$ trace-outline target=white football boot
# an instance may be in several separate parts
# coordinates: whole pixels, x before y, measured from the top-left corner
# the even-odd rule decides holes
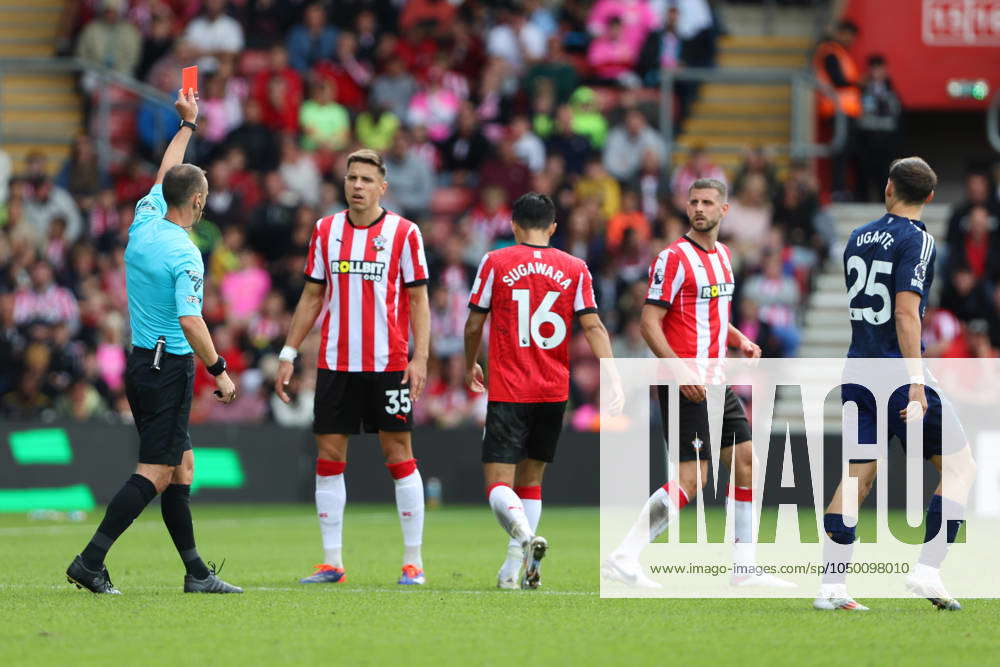
[[[855,611],[867,611],[869,608],[857,602],[847,593],[846,584],[842,583],[836,584],[821,584],[819,596],[814,600],[813,607],[818,610],[832,611],[836,610]]]
[[[918,563],[906,579],[906,586],[914,595],[928,599],[936,608],[943,610],[956,611],[962,608],[960,603],[949,595],[940,578],[940,569]]]
[[[621,554],[612,554],[601,566],[601,575],[604,579],[633,587],[653,589],[658,589],[664,586],[646,576],[643,567],[637,559]]]

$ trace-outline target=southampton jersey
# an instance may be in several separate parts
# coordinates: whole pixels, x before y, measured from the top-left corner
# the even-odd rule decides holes
[[[920,294],[920,318],[925,312],[927,296],[933,279],[936,251],[934,239],[926,230],[922,222],[888,214],[881,218],[853,231],[844,252],[844,266],[852,332],[852,339],[848,357],[901,357],[894,318],[895,299],[897,292],[910,291]]]
[[[388,210],[370,227],[357,227],[350,221],[347,210],[318,220],[311,239],[305,271],[306,279],[326,286],[327,309],[322,319],[318,368],[338,371],[367,372],[400,371],[406,368],[408,355],[409,295],[406,288],[427,283],[428,273],[421,234],[417,225]]]
[[[726,356],[731,303],[734,291],[734,281],[729,250],[724,244],[717,242],[713,251],[706,251],[686,236],[682,236],[659,254],[650,267],[646,302],[669,309],[662,320],[663,333],[672,350],[681,358],[722,358]]]
[[[566,401],[568,397],[569,371],[569,342],[573,315],[596,312],[591,276],[585,262],[556,248],[519,244],[488,253],[480,263],[468,307],[479,312],[491,312],[488,363],[488,388],[490,401],[526,403]]]

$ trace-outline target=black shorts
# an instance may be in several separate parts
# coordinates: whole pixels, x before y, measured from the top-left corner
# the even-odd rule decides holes
[[[700,458],[707,460],[706,451],[702,448],[711,442],[707,400],[696,404],[680,393],[679,398],[678,432],[679,440],[678,461],[691,461]],[[722,448],[751,440],[751,429],[742,403],[730,387],[726,387],[725,402],[722,426]],[[669,430],[667,386],[659,385],[658,390],[661,416],[665,441],[669,442]]]
[[[194,360],[192,354],[182,355],[164,354],[158,371],[152,369],[153,351],[141,348],[134,348],[128,358],[125,375],[126,394],[140,438],[139,463],[175,466],[180,464],[184,452],[191,449],[191,440],[188,431],[188,424],[193,392],[194,374]]]
[[[362,432],[371,433],[382,431],[392,431],[399,432],[412,430],[412,403],[409,383],[401,384],[404,371],[380,372],[349,372],[318,369],[316,385],[313,432],[317,434],[358,434]]]
[[[482,462],[487,463],[503,463],[516,464],[526,458],[530,458],[548,463],[553,461],[566,407],[566,401],[525,403],[489,401],[484,433]]]

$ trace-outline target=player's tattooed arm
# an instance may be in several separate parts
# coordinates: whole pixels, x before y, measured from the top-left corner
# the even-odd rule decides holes
[[[475,392],[479,393],[486,390],[482,369],[478,361],[485,322],[489,313],[470,309],[464,330],[464,342],[466,369],[466,384]]]
[[[426,284],[407,288],[409,294],[411,313],[411,323],[414,339],[414,352],[402,379],[403,383],[410,382],[410,393],[414,401],[419,399],[426,382],[429,351],[430,325],[430,314],[428,292]]]
[[[167,172],[173,167],[182,163],[190,139],[193,135],[193,131],[187,127],[181,127],[175,134],[164,153],[155,183],[161,184]],[[192,123],[196,121],[198,114],[196,95],[192,91],[185,92],[179,89],[175,107],[181,120]]]

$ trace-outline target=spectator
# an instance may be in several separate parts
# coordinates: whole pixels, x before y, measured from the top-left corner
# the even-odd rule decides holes
[[[573,131],[588,138],[593,148],[598,149],[603,148],[607,135],[608,127],[606,118],[599,108],[597,95],[593,89],[588,87],[580,87],[571,95],[570,102],[573,118]]]
[[[187,26],[184,38],[192,47],[207,70],[214,70],[217,66],[217,59],[223,57],[233,57],[244,49],[244,37],[242,27],[235,19],[225,13],[227,0],[204,0],[203,13],[191,21]]]
[[[660,135],[649,126],[644,115],[639,111],[634,109],[627,112],[624,123],[613,128],[609,134],[607,142],[604,148],[603,161],[605,167],[611,175],[621,181],[630,181],[638,174],[643,157],[648,151],[660,158],[663,153],[663,141]]]
[[[533,64],[527,71],[521,88],[528,91],[536,91],[540,81],[547,81],[553,86],[554,100],[555,104],[565,104],[578,85],[579,75],[570,58],[564,49],[561,39],[557,36],[550,36],[547,41],[548,57]]]
[[[246,41],[246,49],[253,51],[258,51],[266,49],[273,44],[283,41],[287,15],[287,3],[282,0],[243,0],[242,7],[237,5],[237,16],[242,26]]]
[[[491,145],[482,132],[474,109],[470,103],[466,102],[460,108],[457,119],[457,126],[449,138],[442,144],[442,168],[450,173],[457,184],[469,183],[473,174],[477,174],[491,151]]]
[[[620,210],[621,193],[619,183],[606,171],[599,156],[594,156],[587,161],[584,176],[578,180],[575,190],[577,198],[582,201],[591,200],[596,204],[604,221],[608,220]]]
[[[303,75],[318,63],[332,58],[336,50],[337,30],[327,23],[326,11],[322,3],[315,2],[308,5],[304,11],[302,23],[296,26],[290,31],[287,42],[287,47],[290,64]]]
[[[291,249],[291,237],[295,216],[295,196],[287,190],[280,174],[274,170],[263,175],[264,191],[263,201],[252,211],[248,228],[247,239],[251,248],[263,256],[271,263],[285,256]]]
[[[405,7],[399,19],[399,26],[405,30],[409,30],[418,24],[429,25],[442,29],[448,26],[455,17],[455,4],[446,0],[410,0],[405,3]]]
[[[556,111],[555,126],[553,132],[547,140],[546,147],[548,154],[561,156],[567,173],[577,175],[583,172],[584,165],[592,150],[590,141],[582,135],[575,132],[573,128],[573,111],[568,105],[562,105]]]
[[[882,55],[872,55],[867,59],[868,73],[861,86],[861,104],[862,112],[858,119],[858,153],[863,201],[882,201],[886,178],[892,160],[898,153],[898,146],[901,139],[901,124],[902,106],[889,77],[885,59]]]
[[[284,390],[291,400],[287,404],[280,399],[276,393],[272,392],[269,399],[270,409],[276,423],[284,427],[299,428],[306,428],[312,424],[314,417],[314,403],[315,395],[314,380],[308,381],[314,377],[315,373],[302,373],[296,372]]]
[[[399,118],[406,118],[410,102],[417,89],[416,82],[406,69],[405,64],[401,58],[394,55],[387,60],[383,72],[375,76],[372,83],[370,97],[370,103],[377,108],[386,108]]]
[[[649,358],[653,356],[652,352],[644,339],[641,331],[639,318],[631,315],[621,326],[621,333],[615,337],[612,346],[612,350],[615,358]]]
[[[978,317],[983,313],[988,312],[991,306],[991,297],[987,283],[983,281],[978,281],[972,271],[968,266],[955,263],[948,272],[947,280],[941,293],[940,302],[940,307],[952,313],[958,319],[963,322],[967,322]]]
[[[252,77],[250,95],[266,108],[269,96],[268,90],[271,79],[277,75],[284,79],[286,94],[300,103],[304,92],[304,86],[302,77],[296,69],[289,64],[289,54],[282,44],[273,44],[268,52],[268,64]]]
[[[288,189],[297,195],[298,201],[303,202],[311,206],[317,203],[321,180],[320,173],[313,159],[308,154],[301,152],[293,134],[287,134],[282,137],[281,144],[281,159],[279,170],[285,185]]]
[[[390,185],[386,195],[387,207],[401,214],[408,219],[418,221],[423,219],[428,212],[434,189],[433,173],[426,161],[412,151],[407,133],[399,130],[395,136],[392,147],[385,157],[386,177]]]
[[[997,246],[995,235],[991,234],[989,209],[983,205],[972,206],[967,215],[967,225],[960,244],[956,247],[949,249],[949,263],[958,266],[967,267],[976,281],[984,279],[995,282],[1000,275],[1000,250]]]
[[[392,143],[393,139],[401,124],[398,116],[388,109],[377,105],[370,109],[367,109],[358,115],[355,124],[355,132],[358,142],[364,146],[380,152],[386,150]]]
[[[83,202],[89,201],[107,181],[95,167],[97,163],[97,156],[93,141],[88,134],[81,133],[74,138],[69,157],[63,165],[55,181],[56,185],[65,190],[76,199]]]
[[[232,88],[227,85],[227,80],[221,72],[207,76],[202,88],[202,97],[199,101],[200,117],[204,126],[204,130],[201,136],[207,141],[213,144],[220,144],[231,131],[240,125],[242,118],[242,101]]]
[[[760,258],[762,247],[761,240],[765,238],[771,225],[772,215],[771,204],[767,195],[767,182],[762,174],[750,174],[744,181],[743,188],[738,197],[731,201],[730,207],[726,220],[724,237],[732,243],[733,266],[756,266]],[[762,302],[762,309],[766,305]]]
[[[770,151],[766,147],[758,145],[749,148],[745,153],[743,161],[733,177],[732,186],[732,194],[737,197],[743,189],[746,179],[753,174],[762,175],[766,182],[766,195],[769,200],[773,200],[778,194],[781,184],[775,167],[772,161]],[[883,176],[889,171],[887,166]]]
[[[599,234],[595,233],[594,221],[586,208],[579,207],[572,210],[568,215],[568,219],[564,225],[559,226],[565,230],[557,240],[560,248],[572,255],[585,260],[592,272],[598,272],[607,256],[604,240]]]
[[[433,142],[441,142],[448,138],[462,102],[454,92],[442,85],[444,72],[438,65],[429,69],[427,85],[415,93],[411,99],[406,118],[408,126],[419,125],[426,127],[428,136]]]
[[[783,356],[783,350],[781,342],[774,334],[770,325],[761,319],[759,306],[755,300],[749,296],[744,296],[739,299],[738,304],[737,328],[751,340],[761,347],[762,357],[771,358],[778,358]]]
[[[64,189],[54,184],[48,175],[47,158],[43,153],[34,152],[27,157],[28,166],[26,176],[27,186],[23,212],[25,221],[34,231],[36,238],[46,238],[49,226],[54,219],[61,218],[66,222],[66,239],[72,244],[83,232],[82,216],[72,196]]]
[[[321,148],[333,151],[343,150],[349,143],[351,139],[350,117],[346,108],[335,101],[336,93],[335,84],[328,78],[319,76],[314,79],[312,86],[312,96],[301,105],[299,123],[303,133],[302,148],[311,151]]]
[[[539,172],[544,168],[546,159],[545,146],[539,137],[532,132],[530,122],[526,116],[518,116],[512,119],[509,130],[511,139],[514,143],[514,151],[520,161],[527,165],[530,170],[535,173]]]
[[[660,82],[660,74],[663,69],[674,71],[678,70],[683,63],[682,41],[678,33],[678,10],[676,6],[670,6],[667,11],[663,27],[649,32],[640,50],[637,63],[637,72],[641,78],[643,85],[650,87],[658,86]]]
[[[1000,203],[992,196],[988,174],[974,169],[965,175],[965,200],[960,204],[954,207],[948,221],[946,240],[949,249],[960,247],[969,228],[969,211],[978,206],[986,206],[988,213],[988,225],[991,234],[996,234],[1000,228]]]
[[[354,34],[357,41],[356,56],[358,60],[371,70],[375,66],[377,48],[382,36],[382,32],[377,17],[374,12],[368,9],[361,9],[354,18]]]
[[[86,26],[80,36],[76,49],[76,57],[114,70],[123,74],[132,75],[139,62],[142,46],[142,38],[137,28],[124,19],[125,0],[101,0],[101,14]],[[85,88],[92,90],[96,82],[85,82]]]
[[[660,155],[647,149],[643,154],[639,173],[635,179],[641,202],[640,208],[647,218],[651,220],[659,216],[661,209],[661,200],[669,202],[669,191],[663,181],[660,160]]]
[[[788,243],[794,247],[813,248],[821,261],[827,254],[828,241],[821,232],[817,224],[820,208],[818,187],[807,166],[799,164],[791,164],[788,176],[780,187],[778,194],[775,199],[772,211],[772,223],[782,230]]]
[[[259,311],[271,287],[271,280],[269,274],[263,267],[260,256],[248,249],[243,249],[239,255],[240,268],[225,275],[220,286],[221,294],[227,306],[227,313],[230,319],[237,322],[246,322]]]
[[[813,56],[814,73],[819,82],[834,89],[841,112],[848,118],[848,133],[846,143],[831,159],[833,197],[836,202],[851,199],[847,181],[848,161],[854,158],[856,147],[856,120],[862,113],[859,70],[849,50],[858,35],[858,26],[849,20],[841,20],[836,26],[831,36],[818,45]],[[817,98],[818,110],[825,134],[832,137],[833,120],[836,113],[834,102],[821,93]]]
[[[651,234],[650,225],[648,220],[639,207],[640,201],[638,193],[631,189],[627,189],[622,193],[621,204],[621,209],[608,220],[606,233],[607,243],[607,249],[614,254],[619,250],[627,231],[631,231],[638,243],[644,244],[649,241]]]
[[[226,138],[225,145],[231,148],[237,148],[245,154],[247,163],[253,171],[266,172],[276,168],[279,160],[278,142],[273,131],[264,125],[261,105],[255,98],[250,98],[244,103],[243,118],[243,123],[232,131]]]
[[[290,89],[287,78],[279,74],[272,74],[268,82],[266,99],[262,106],[262,121],[270,130],[278,132],[296,133],[299,128],[299,113],[301,100],[297,97],[294,90]]]
[[[526,66],[544,59],[546,55],[546,35],[537,27],[528,21],[523,9],[516,4],[500,9],[497,22],[487,33],[486,44],[487,53],[491,56],[505,74],[511,76],[518,76],[525,70]]]
[[[40,322],[50,325],[64,323],[68,325],[71,333],[75,334],[79,326],[79,305],[71,291],[55,284],[52,268],[46,260],[36,260],[30,268],[30,284],[15,291],[13,317],[17,326],[25,326],[33,323]]]
[[[51,402],[42,390],[42,376],[39,372],[23,371],[18,380],[16,388],[3,395],[0,399],[0,412],[6,420],[15,421],[37,421],[50,406]]]
[[[181,72],[183,67],[189,66],[196,57],[196,52],[193,46],[183,39],[177,39],[167,53],[156,60],[146,75],[146,81],[165,94],[172,96],[176,95],[176,91],[181,87]]]
[[[618,18],[621,32],[621,39],[627,51],[633,55],[633,64],[648,33],[657,27],[657,20],[648,0],[598,0],[593,6],[587,20],[587,28],[597,40],[613,30],[612,19]]]
[[[622,18],[615,14],[608,18],[606,28],[589,44],[587,61],[596,79],[596,83],[619,84],[628,88],[638,87],[641,82],[635,71],[639,55],[639,45],[634,45],[632,41],[625,39]]]
[[[513,232],[510,227],[511,209],[506,194],[502,188],[495,186],[485,186],[480,189],[480,199],[470,212],[460,220],[459,227],[465,234],[467,243],[464,259],[467,263],[478,263],[486,252],[509,244]]]
[[[671,180],[671,188],[674,206],[681,211],[686,209],[689,188],[694,181],[704,178],[710,178],[726,183],[727,179],[722,169],[712,163],[703,145],[697,144],[691,148],[687,163],[676,169]]]
[[[168,5],[161,3],[156,3],[150,8],[152,15],[149,29],[142,42],[141,55],[135,73],[135,77],[140,80],[145,80],[155,63],[168,54],[172,48],[176,38],[174,27],[174,16]]]
[[[749,278],[744,287],[745,293],[750,295],[759,306],[759,319],[768,325],[781,344],[781,356],[786,357],[795,356],[800,340],[800,336],[796,321],[796,315],[800,302],[800,294],[798,285],[794,279],[784,273],[782,259],[780,253],[769,251],[764,254],[762,265],[762,272]]]
[[[208,168],[209,193],[206,202],[204,213],[205,218],[224,228],[230,225],[240,225],[244,224],[246,211],[241,195],[232,188],[232,169],[230,163],[223,159],[216,159]]]
[[[338,37],[335,60],[319,62],[314,69],[316,74],[330,79],[335,85],[335,100],[355,112],[360,111],[365,105],[366,89],[371,84],[372,74],[370,68],[357,59],[357,41],[353,33],[343,31]]]
[[[527,166],[517,158],[512,141],[505,139],[498,144],[495,157],[486,161],[482,168],[480,176],[480,187],[497,186],[504,192],[508,202],[513,202],[520,196],[531,189],[531,173]]]

